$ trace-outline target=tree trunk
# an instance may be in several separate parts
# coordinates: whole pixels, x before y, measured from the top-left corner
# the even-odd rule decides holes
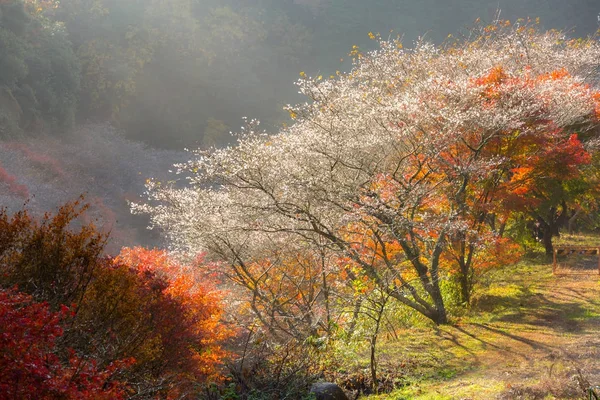
[[[582,210],[583,209],[578,209],[568,220],[567,227],[569,234],[573,234],[574,230],[575,223],[580,214]]]
[[[380,329],[384,311],[389,298],[387,294],[383,294],[383,296],[380,301],[376,303],[375,309],[376,313],[374,317],[375,319],[375,328],[370,341],[370,366],[372,382],[372,388],[377,395],[379,391],[379,385],[377,375],[377,366],[376,351],[376,347],[378,336]]]
[[[437,325],[443,325],[448,324],[447,314],[444,306],[442,309],[438,311],[438,312],[434,321]]]
[[[358,298],[360,299],[357,299],[354,305],[353,314],[348,328],[347,333],[348,338],[352,337],[356,328],[361,307],[362,307],[362,299]]]
[[[564,200],[561,204],[562,211],[559,214],[556,207],[551,207],[547,215],[546,220],[537,214],[534,214],[541,229],[542,237],[542,242],[544,246],[546,255],[551,257],[553,254],[553,249],[552,238],[555,236],[560,237],[560,227],[566,223],[567,219],[568,208]]]
[[[502,238],[504,234],[506,227],[507,223],[507,219],[502,222],[498,231],[498,237]]]
[[[376,326],[376,332],[372,335],[370,343],[370,368],[372,383],[372,388],[377,395],[378,391],[377,369],[376,356],[376,345],[379,327],[379,321],[377,321]]]
[[[331,330],[332,326],[331,315],[330,305],[329,292],[329,288],[327,282],[327,278],[325,270],[324,262],[323,261],[322,270],[322,279],[323,293],[325,305],[326,317],[326,330],[328,338],[331,337]]]
[[[545,248],[545,253],[548,257],[553,255],[553,247],[552,240],[553,234],[552,229],[548,228],[543,230],[543,234],[542,241]]]
[[[448,323],[447,315],[441,294],[440,292],[438,298],[433,299],[436,306],[434,311],[429,315],[427,315],[432,321],[438,325],[443,325]]]
[[[464,304],[468,305],[470,302],[470,285],[468,272],[463,270],[463,265],[461,265],[460,281],[461,291],[461,302]]]

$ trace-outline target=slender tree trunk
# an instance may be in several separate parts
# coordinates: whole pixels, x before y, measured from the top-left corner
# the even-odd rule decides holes
[[[376,348],[378,336],[380,329],[381,325],[381,321],[389,298],[387,294],[383,294],[383,295],[379,302],[376,303],[375,310],[376,314],[374,318],[375,320],[375,328],[370,341],[370,367],[372,382],[372,387],[377,395],[379,391],[379,385],[377,375],[377,369]]]
[[[470,297],[472,286],[472,262],[473,246],[466,243],[466,238],[462,237],[459,245],[460,247],[460,253],[458,257],[459,271],[459,277],[461,302],[466,305],[470,304]]]
[[[433,252],[430,268],[431,280],[431,290],[429,290],[437,312],[435,323],[439,325],[448,323],[446,310],[439,283],[440,278],[439,275],[439,262],[445,240],[445,234],[441,234],[439,239]]]
[[[575,223],[580,214],[582,210],[583,209],[578,209],[568,220],[567,227],[568,225],[568,230],[569,234],[573,234],[574,230]]]
[[[506,227],[507,223],[507,219],[502,222],[498,231],[498,237],[502,238],[504,234]]]
[[[372,335],[370,343],[370,369],[372,381],[372,387],[377,395],[378,389],[377,370],[376,353],[376,346],[379,327],[379,318],[376,323],[375,333]]]
[[[362,299],[358,298],[355,303],[353,311],[352,319],[349,325],[347,333],[350,338],[354,333],[357,324],[358,318],[362,304]]]
[[[331,325],[332,327],[331,318],[330,305],[329,292],[329,288],[327,282],[327,278],[325,270],[324,262],[323,261],[322,270],[322,280],[324,300],[325,304],[326,318],[326,326],[327,324],[326,331],[329,338],[331,335]]]
[[[470,292],[471,292],[469,275],[469,268],[462,258],[459,263],[460,267],[460,276],[459,276],[461,291],[461,302],[468,305],[470,302]]]

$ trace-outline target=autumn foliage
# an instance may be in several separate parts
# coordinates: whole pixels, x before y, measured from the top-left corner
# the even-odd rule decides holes
[[[232,333],[221,324],[220,293],[194,274],[192,267],[184,267],[172,260],[163,252],[138,248],[125,251],[117,259],[103,255],[106,236],[98,232],[93,224],[78,225],[79,217],[87,208],[76,202],[65,205],[54,215],[47,214],[40,220],[36,220],[25,210],[10,216],[4,211],[0,212],[0,344],[0,363],[7,365],[0,377],[0,386],[10,398],[81,398],[116,399],[135,395],[139,398],[188,398],[199,391],[207,381],[219,379],[221,359],[226,355],[220,344]]]
[[[36,167],[41,170],[46,172],[55,177],[65,177],[65,172],[59,161],[47,155],[35,151],[25,144],[16,142],[11,142],[4,144],[4,148],[20,153]]]
[[[58,351],[57,344],[65,332],[61,323],[72,316],[72,311],[64,305],[58,312],[51,311],[49,304],[32,301],[31,296],[20,293],[13,289],[0,289],[0,371],[0,399],[75,399],[88,398],[114,400],[126,398],[125,383],[114,379],[119,372],[132,364],[133,360],[122,360],[111,363],[102,369],[98,368],[96,360],[78,356],[71,348],[65,355]]]
[[[26,185],[18,183],[17,178],[9,173],[0,163],[0,188],[4,187],[4,190],[8,190],[8,192],[24,199],[27,199],[29,196],[29,191]]]
[[[495,265],[512,262],[520,256],[510,230],[521,222],[539,224],[547,254],[552,254],[552,239],[571,210],[581,209],[599,184],[590,172],[598,147],[598,99],[597,76],[600,47],[595,39],[568,40],[560,31],[544,32],[528,23],[514,25],[498,20],[491,27],[475,26],[470,34],[440,46],[421,40],[411,49],[404,48],[401,37],[386,40],[372,34],[380,48],[365,54],[356,46],[352,47],[353,70],[324,79],[301,73],[297,86],[308,101],[286,108],[295,123],[269,136],[250,120],[235,146],[208,153],[198,151],[177,171],[189,175],[191,186],[184,188],[148,181],[148,203],[133,206],[134,211],[151,215],[153,225],[162,228],[174,249],[183,252],[207,251],[210,257],[223,260],[222,268],[256,298],[265,293],[280,302],[297,289],[271,296],[269,283],[284,288],[276,279],[265,280],[277,269],[290,273],[298,269],[284,265],[278,251],[295,246],[299,254],[309,254],[326,249],[334,254],[325,260],[330,271],[338,259],[347,284],[359,286],[359,293],[377,290],[439,324],[448,323],[445,289],[448,281],[459,282],[461,304],[468,304],[479,273]]]
[[[115,260],[117,264],[126,265],[133,269],[139,278],[147,282],[150,276],[154,282],[161,282],[164,286],[162,295],[170,300],[172,309],[169,311],[167,304],[155,313],[155,318],[165,318],[158,328],[167,330],[161,334],[163,354],[160,358],[164,369],[169,369],[185,381],[185,375],[193,375],[194,382],[209,379],[218,379],[219,368],[221,361],[227,354],[221,344],[233,334],[233,330],[222,323],[222,314],[221,301],[223,293],[216,288],[198,266],[183,265],[170,257],[165,250],[151,250],[140,247],[124,248]]]

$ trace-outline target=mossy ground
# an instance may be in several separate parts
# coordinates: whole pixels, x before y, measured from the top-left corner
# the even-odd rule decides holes
[[[455,317],[450,325],[437,327],[427,326],[398,329],[384,339],[379,348],[379,360],[380,370],[393,376],[398,389],[386,394],[360,397],[371,400],[380,399],[569,399],[586,398],[584,390],[587,386],[600,384],[600,283],[598,273],[553,275],[551,263],[538,254],[516,265],[495,269],[482,278],[471,308],[463,316]]]

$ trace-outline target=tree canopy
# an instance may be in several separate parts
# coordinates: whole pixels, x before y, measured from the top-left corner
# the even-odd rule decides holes
[[[328,78],[302,76],[298,85],[308,102],[287,108],[295,123],[272,136],[258,130],[257,121],[249,121],[236,146],[208,153],[200,151],[178,170],[189,175],[190,188],[180,189],[150,181],[148,205],[134,205],[134,211],[150,213],[154,225],[163,229],[176,250],[191,253],[204,251],[239,274],[252,274],[248,266],[257,262],[280,260],[282,252],[323,248],[335,254],[329,267],[343,270],[350,279],[363,278],[401,302],[440,324],[448,321],[440,283],[454,275],[459,276],[468,302],[469,277],[482,261],[476,255],[503,238],[502,224],[516,211],[541,212],[542,205],[553,207],[578,200],[568,188],[569,182],[578,179],[594,153],[599,119],[600,99],[597,87],[600,47],[595,39],[570,40],[558,31],[541,32],[533,25],[501,21],[491,26],[475,28],[467,38],[439,47],[423,41],[408,51],[400,40],[378,40],[380,49],[364,54],[355,47],[353,71]]]

